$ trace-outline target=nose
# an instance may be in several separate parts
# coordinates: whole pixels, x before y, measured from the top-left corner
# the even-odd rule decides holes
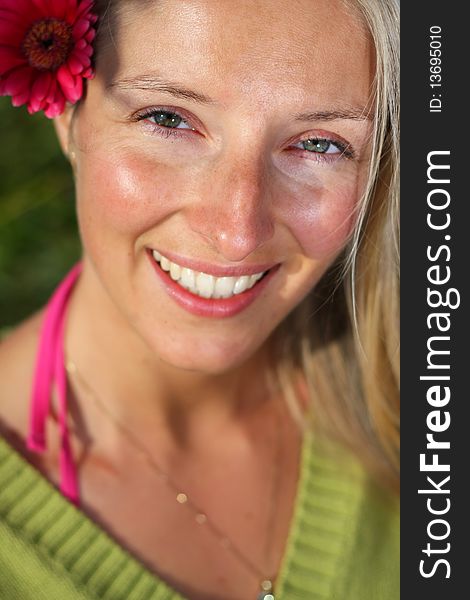
[[[229,261],[238,262],[242,261],[268,242],[274,236],[274,221],[272,211],[270,184],[266,166],[260,157],[236,157],[224,156],[206,173],[197,198],[190,208],[189,220],[191,229],[207,240],[220,256]]]

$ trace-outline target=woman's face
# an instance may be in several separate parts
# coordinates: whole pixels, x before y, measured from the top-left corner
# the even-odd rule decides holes
[[[97,74],[72,122],[79,220],[87,264],[92,264],[99,283],[125,319],[158,357],[173,365],[208,373],[222,373],[254,355],[281,321],[304,298],[343,249],[354,224],[354,213],[366,181],[371,124],[368,114],[373,65],[368,35],[358,16],[339,0],[297,0],[286,7],[284,0],[159,0],[140,8],[137,2],[125,2],[114,37],[97,58]]]

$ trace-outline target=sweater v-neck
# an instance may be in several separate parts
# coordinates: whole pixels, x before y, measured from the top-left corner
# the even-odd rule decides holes
[[[62,496],[58,490],[4,440],[0,438],[0,518],[6,527],[22,538],[29,546],[33,545],[52,570],[59,570],[82,595],[77,597],[119,600],[188,600],[160,577],[152,572],[121,546],[101,527]],[[353,461],[346,467],[320,449],[313,435],[306,435],[302,448],[296,496],[283,558],[275,585],[276,599],[307,598],[326,599],[331,597],[341,571],[342,555],[348,554],[353,541],[361,495],[362,472]]]

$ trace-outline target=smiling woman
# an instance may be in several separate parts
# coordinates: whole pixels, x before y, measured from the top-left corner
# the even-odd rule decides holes
[[[393,0],[298,0],[287,14],[282,0],[239,1],[179,0],[48,2],[0,0],[1,34],[33,75],[0,69],[0,91],[54,116],[59,142],[73,169],[83,255],[42,312],[18,327],[0,346],[0,425],[5,442],[0,445],[1,533],[10,543],[7,556],[0,551],[1,581],[10,597],[36,598],[39,577],[47,598],[187,598],[193,600],[297,599],[390,600],[398,598],[397,448],[398,444],[397,339],[397,3]],[[46,11],[30,27],[48,31],[41,52],[55,52],[55,30],[70,31],[70,46],[60,65],[51,63],[47,77],[56,94],[82,88],[75,78],[92,76],[72,63],[72,52],[84,69],[88,62],[81,50],[94,40],[89,29],[98,15],[93,78],[78,103],[52,109],[46,93],[32,96],[18,88],[39,80],[24,43],[33,29],[9,31],[27,6]],[[70,25],[73,9],[84,17]]]

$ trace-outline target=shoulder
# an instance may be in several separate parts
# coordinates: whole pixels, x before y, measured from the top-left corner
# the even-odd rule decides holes
[[[379,600],[397,600],[400,596],[400,535],[399,502],[398,497],[381,488],[374,482],[370,480],[365,482],[364,488],[350,541],[349,552],[347,552],[344,567],[343,589],[341,598],[348,600],[355,600],[361,598],[373,598]]]
[[[0,380],[2,384],[0,390],[0,434],[15,446],[19,445],[17,440],[24,440],[27,431],[30,397],[43,312],[41,311],[26,320],[0,341]]]
[[[329,537],[323,541],[329,550],[338,546],[336,569],[332,598],[344,600],[361,600],[368,597],[377,600],[399,600],[399,538],[400,528],[398,495],[379,484],[369,471],[352,453],[338,445],[322,440],[315,447],[312,463],[315,470],[312,491],[312,511],[321,506],[323,511],[314,518],[322,521],[317,525],[323,532],[328,531]]]
[[[377,600],[399,600],[400,574],[400,506],[398,494],[382,486],[356,458],[352,457],[349,462],[349,476],[354,483],[350,489],[354,490],[350,497],[351,506],[348,515],[348,531],[343,550],[341,573],[337,581],[337,597],[343,600],[356,600],[364,598],[373,598]]]

